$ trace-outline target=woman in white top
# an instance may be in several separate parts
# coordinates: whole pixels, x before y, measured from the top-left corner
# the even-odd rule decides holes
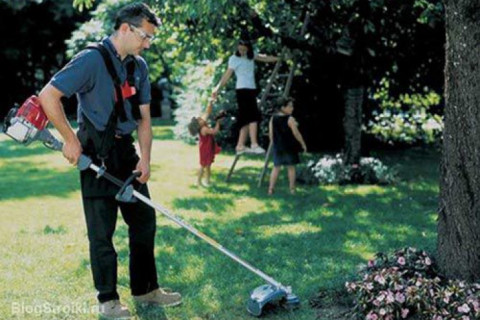
[[[258,109],[256,97],[257,89],[254,74],[255,61],[268,62],[274,62],[278,61],[278,57],[259,54],[254,54],[252,44],[247,40],[240,40],[238,44],[236,53],[229,58],[228,67],[217,86],[213,89],[212,98],[216,99],[220,88],[226,84],[234,72],[236,76],[236,92],[238,108],[238,112],[237,123],[240,128],[239,136],[236,148],[237,153],[251,152],[252,153],[261,154],[266,151],[258,145],[257,135],[258,127],[258,122],[260,121],[261,115]],[[251,148],[246,148],[245,144],[248,135],[250,136]]]

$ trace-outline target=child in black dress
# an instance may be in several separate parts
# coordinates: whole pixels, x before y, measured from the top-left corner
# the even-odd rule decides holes
[[[298,123],[291,115],[294,109],[292,98],[280,98],[277,104],[279,108],[277,112],[271,117],[269,124],[269,137],[273,144],[273,155],[274,167],[271,173],[268,191],[269,195],[273,194],[275,186],[281,167],[287,165],[290,193],[295,194],[295,180],[296,178],[295,165],[299,163],[299,156],[300,146],[305,153],[308,150],[302,136],[298,129]]]

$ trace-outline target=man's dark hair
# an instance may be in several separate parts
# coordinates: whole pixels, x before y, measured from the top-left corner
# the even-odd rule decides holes
[[[294,98],[290,97],[281,97],[276,100],[276,109],[279,110],[283,107],[287,106],[291,101],[293,103],[295,101]]]
[[[149,6],[141,2],[137,2],[132,4],[124,6],[120,9],[116,15],[115,20],[114,30],[118,30],[122,23],[127,23],[134,26],[139,27],[144,19],[148,22],[158,27],[161,23],[160,19],[158,18]]]

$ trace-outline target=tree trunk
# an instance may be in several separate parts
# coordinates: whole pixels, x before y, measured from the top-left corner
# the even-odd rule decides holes
[[[480,39],[480,5],[478,1],[464,0],[446,0],[446,56],[445,79],[445,101],[446,99],[444,137],[441,170],[440,195],[438,226],[438,260],[441,270],[447,277],[464,279],[470,281],[480,280],[480,69],[479,65],[480,61],[479,43]]]
[[[365,91],[363,87],[356,88],[347,89],[345,96],[345,113],[343,122],[345,134],[345,145],[344,162],[346,165],[357,164],[360,162],[361,148],[361,136],[362,114],[362,107],[364,99],[364,95]]]

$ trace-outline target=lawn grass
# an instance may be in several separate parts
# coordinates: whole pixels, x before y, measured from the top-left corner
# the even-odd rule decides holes
[[[438,187],[438,153],[425,151],[383,152],[376,155],[388,164],[397,165],[401,181],[393,186],[328,186],[312,187],[300,186],[296,196],[288,195],[285,173],[280,178],[275,196],[267,197],[266,188],[257,188],[256,179],[262,165],[261,158],[240,159],[230,183],[224,182],[234,155],[221,153],[213,166],[214,186],[208,189],[194,187],[198,158],[197,148],[174,140],[171,126],[159,124],[154,127],[155,138],[152,155],[152,176],[149,184],[153,200],[163,205],[226,247],[285,285],[291,285],[303,304],[297,311],[273,310],[266,315],[265,319],[315,319],[316,311],[307,303],[320,289],[341,288],[344,282],[352,277],[359,266],[379,251],[387,251],[406,246],[434,249],[436,237],[436,215]],[[0,138],[0,256],[0,319],[97,319],[96,314],[87,312],[97,303],[91,277],[85,224],[81,204],[77,171],[68,164],[59,153],[50,151],[38,143],[27,147],[17,145],[3,134]],[[245,308],[251,290],[265,282],[159,214],[157,219],[156,254],[160,285],[180,291],[184,298],[183,304],[176,308],[160,309],[136,308],[129,294],[127,226],[119,217],[115,239],[119,262],[119,292],[123,301],[135,312],[137,319],[205,320],[209,319],[232,320],[249,318]]]

